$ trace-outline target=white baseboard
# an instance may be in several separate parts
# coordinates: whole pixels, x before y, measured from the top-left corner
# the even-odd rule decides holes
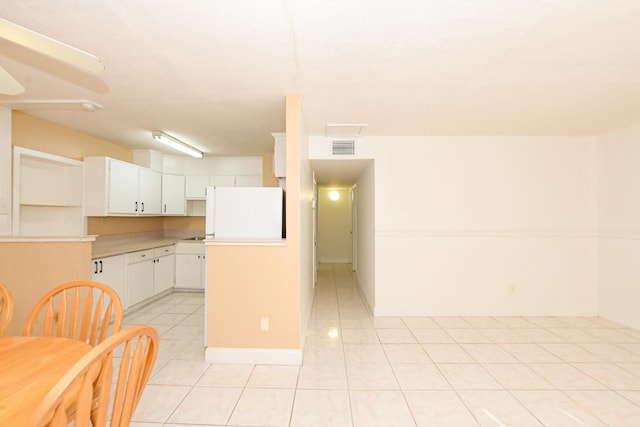
[[[207,363],[226,364],[253,364],[276,365],[302,365],[302,356],[303,354],[301,349],[264,349],[256,348],[252,349],[238,348],[219,348],[207,347],[205,354],[205,360]]]

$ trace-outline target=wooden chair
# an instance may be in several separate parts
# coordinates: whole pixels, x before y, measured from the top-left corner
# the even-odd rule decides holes
[[[11,320],[13,313],[13,298],[11,294],[6,286],[0,283],[0,336],[4,335],[4,333],[8,326]]]
[[[94,427],[128,427],[132,417],[152,370],[157,355],[158,345],[158,335],[156,330],[147,325],[137,325],[116,333],[94,348],[75,364],[46,396],[31,417],[26,427],[65,427],[73,420],[75,427],[84,427],[90,425]],[[118,376],[114,376],[114,357],[121,361],[115,369]],[[110,399],[112,389],[115,391]]]
[[[80,340],[94,346],[103,341],[107,336],[108,332],[113,333],[120,331],[123,319],[123,311],[121,302],[116,292],[111,288],[101,283],[86,281],[77,281],[61,285],[48,292],[43,298],[38,301],[27,318],[23,332],[24,336],[54,336],[65,337]]]

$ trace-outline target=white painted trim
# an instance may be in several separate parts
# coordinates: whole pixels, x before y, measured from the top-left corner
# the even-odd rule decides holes
[[[252,364],[275,365],[302,365],[302,356],[303,354],[301,349],[272,349],[250,348],[221,348],[207,347],[205,354],[205,360],[207,363],[226,364]]]
[[[319,259],[321,264],[325,263],[338,264],[350,264],[351,260],[348,258],[328,258],[324,257]]]
[[[375,230],[376,237],[385,238],[393,237],[404,238],[408,237],[412,238],[437,237],[479,237],[483,238],[487,237],[514,238],[528,237],[561,238],[595,238],[599,237],[599,233],[595,230],[537,230],[533,229],[511,230],[470,230],[452,230],[422,230]]]

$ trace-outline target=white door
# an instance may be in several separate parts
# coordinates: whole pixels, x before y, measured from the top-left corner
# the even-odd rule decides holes
[[[357,242],[357,211],[358,207],[357,198],[357,186],[354,186],[351,191],[352,207],[352,269],[354,272],[357,271],[357,251],[358,247]]]
[[[92,281],[102,283],[112,288],[119,296],[124,310],[128,308],[126,293],[125,259],[123,254],[99,259],[92,260]]]
[[[175,288],[185,288],[198,289],[202,287],[202,259],[203,255],[191,254],[176,254],[176,267],[175,271],[176,279]]]
[[[139,183],[140,186],[139,193],[140,208],[139,213],[145,215],[154,215],[161,214],[161,196],[162,174],[159,172],[147,169],[140,168]]]
[[[127,295],[129,306],[132,306],[153,296],[154,294],[154,267],[153,260],[150,259],[146,261],[134,263],[127,266]]]
[[[154,295],[158,294],[173,287],[174,287],[175,271],[175,256],[174,254],[157,258],[156,257],[154,264]]]
[[[192,176],[186,176],[185,185],[185,194],[187,199],[201,200],[205,200],[205,189],[209,184],[209,176],[201,175],[194,175]]]
[[[313,176],[313,194],[312,207],[313,211],[312,215],[313,219],[313,270],[314,278],[313,280],[314,288],[317,283],[317,272],[319,267],[318,254],[318,188],[314,171]]]
[[[185,189],[185,177],[180,175],[162,174],[162,214],[167,215],[185,215],[186,210]]]
[[[137,214],[140,208],[138,200],[139,180],[138,171],[139,167],[129,163],[111,160],[109,166],[109,201],[108,212],[114,214]]]

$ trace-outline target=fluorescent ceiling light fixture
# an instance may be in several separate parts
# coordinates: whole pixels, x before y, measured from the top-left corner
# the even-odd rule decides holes
[[[331,137],[351,137],[351,138],[363,136],[368,126],[367,124],[326,124],[326,136]]]
[[[196,158],[203,158],[203,153],[190,145],[176,138],[161,131],[152,131],[152,135],[155,140],[164,144],[172,148],[182,152]]]
[[[26,111],[37,110],[80,110],[89,112],[93,112],[104,107],[102,105],[90,100],[82,99],[75,100],[54,99],[50,100],[28,100],[6,101],[0,101],[0,106],[14,110]]]

